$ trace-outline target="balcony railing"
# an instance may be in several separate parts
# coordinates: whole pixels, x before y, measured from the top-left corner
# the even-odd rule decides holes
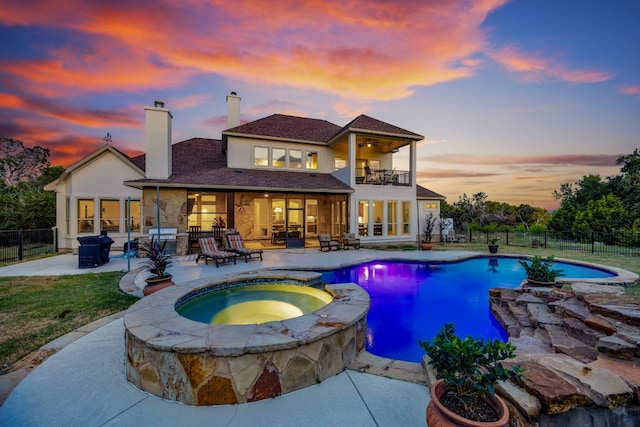
[[[411,175],[410,171],[404,171],[385,169],[370,169],[357,169],[356,184],[371,185],[381,185],[404,186],[411,186]]]

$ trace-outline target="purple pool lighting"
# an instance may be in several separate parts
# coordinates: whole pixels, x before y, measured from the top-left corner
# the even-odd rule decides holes
[[[370,294],[371,306],[367,319],[367,350],[374,354],[394,359],[416,362],[421,362],[424,353],[418,344],[418,340],[429,340],[438,332],[444,323],[453,322],[459,335],[507,340],[506,332],[490,312],[488,290],[496,287],[517,288],[525,277],[525,272],[515,258],[483,257],[452,263],[421,263],[405,261],[377,261],[341,269],[323,272],[322,280],[328,283],[356,282]],[[610,272],[590,267],[564,263],[554,263],[556,268],[565,269],[565,277],[576,278],[595,278],[616,276]]]

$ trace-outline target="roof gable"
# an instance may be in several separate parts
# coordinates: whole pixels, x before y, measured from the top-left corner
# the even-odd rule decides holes
[[[347,132],[355,132],[362,131],[389,136],[393,136],[402,138],[406,138],[416,140],[420,140],[424,139],[424,136],[418,134],[399,127],[362,114],[344,126],[338,134],[343,134]]]

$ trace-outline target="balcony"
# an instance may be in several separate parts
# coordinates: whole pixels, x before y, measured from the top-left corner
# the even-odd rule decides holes
[[[363,185],[380,185],[403,186],[411,186],[411,171],[404,171],[384,169],[376,169],[364,168],[362,169],[357,169],[356,184]]]

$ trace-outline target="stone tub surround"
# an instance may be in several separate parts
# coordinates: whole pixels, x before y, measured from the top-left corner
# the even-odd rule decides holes
[[[517,358],[507,363],[518,363],[526,369],[524,378],[519,384],[507,383],[497,386],[498,392],[507,402],[512,413],[512,421],[521,426],[608,425],[639,425],[640,418],[640,304],[625,295],[623,286],[598,284],[591,282],[572,282],[572,289],[558,289],[551,287],[522,287],[518,289],[491,289],[490,294],[491,310],[508,332],[510,342],[517,346]]]
[[[210,325],[189,320],[180,316],[175,310],[176,301],[188,294],[206,286],[226,286],[230,280],[209,281],[204,284],[199,280],[168,288],[144,298],[132,306],[124,316],[125,330],[126,377],[136,387],[161,397],[193,405],[211,405],[249,402],[273,397],[318,383],[344,370],[364,347],[366,332],[366,317],[369,307],[369,296],[363,289],[351,283],[326,286],[335,299],[331,303],[311,314],[281,321],[254,325]],[[310,283],[318,280],[319,273],[304,271],[266,271],[238,275],[232,280],[238,282],[267,279],[301,280]]]

